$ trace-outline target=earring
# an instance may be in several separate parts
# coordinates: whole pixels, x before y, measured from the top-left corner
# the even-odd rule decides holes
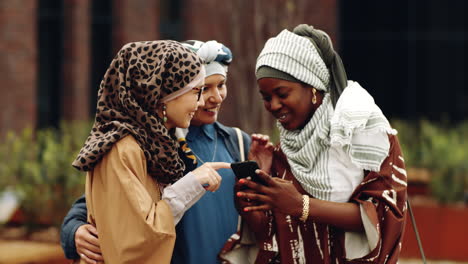
[[[162,107],[163,119],[163,123],[166,123],[167,121],[167,115],[166,110],[167,108],[165,104],[164,103]]]
[[[312,102],[314,105],[317,103],[316,89],[314,88],[312,88],[313,95]]]

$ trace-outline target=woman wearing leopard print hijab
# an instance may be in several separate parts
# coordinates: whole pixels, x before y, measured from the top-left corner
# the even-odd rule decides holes
[[[197,108],[204,105],[202,94],[205,74],[202,61],[198,56],[175,41],[148,41],[127,44],[121,49],[113,60],[100,85],[95,122],[90,134],[73,165],[77,169],[88,172],[86,180],[86,197],[88,212],[88,221],[97,227],[103,257],[106,263],[170,263],[175,240],[175,225],[185,211],[204,195],[206,189],[214,192],[219,186],[221,179],[216,170],[220,168],[229,168],[229,163],[207,163],[184,176],[184,166],[178,154],[178,143],[174,134],[175,127],[188,127]]]

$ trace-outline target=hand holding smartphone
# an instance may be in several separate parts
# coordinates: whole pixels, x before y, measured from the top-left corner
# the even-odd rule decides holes
[[[254,172],[259,168],[258,164],[254,161],[245,161],[241,162],[231,163],[231,167],[235,174],[237,178],[242,179],[240,178],[245,178],[250,177],[255,182],[261,184],[266,185],[265,182]]]

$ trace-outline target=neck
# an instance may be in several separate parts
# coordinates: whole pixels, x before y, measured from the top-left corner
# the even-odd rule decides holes
[[[168,122],[164,123],[164,125],[168,131],[169,130],[173,129],[176,127],[173,125],[169,123],[171,122]]]

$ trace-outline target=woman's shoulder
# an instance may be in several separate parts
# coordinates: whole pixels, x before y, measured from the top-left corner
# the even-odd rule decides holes
[[[217,130],[220,131],[221,131],[230,136],[237,136],[237,132],[236,129],[239,129],[244,136],[249,134],[246,133],[246,132],[239,128],[235,127],[227,126],[217,121],[214,125]]]
[[[143,150],[141,148],[137,140],[131,135],[127,135],[116,142],[112,150],[111,151],[120,156],[131,156],[137,154],[143,154]]]

